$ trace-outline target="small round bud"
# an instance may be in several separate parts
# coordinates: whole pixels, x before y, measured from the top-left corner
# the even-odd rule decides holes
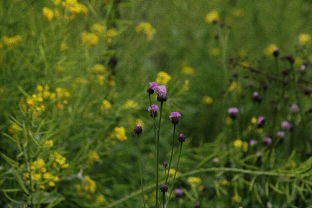
[[[280,52],[278,48],[275,48],[273,51],[273,56],[277,58],[279,56]]]
[[[258,128],[262,128],[264,125],[266,121],[265,117],[262,116],[258,117],[257,122],[257,124]]]
[[[237,116],[239,112],[239,109],[235,107],[232,107],[228,109],[228,113],[230,117],[230,118],[235,119]]]
[[[155,89],[158,85],[156,82],[151,82],[150,81],[149,86],[147,90],[148,94],[153,94]]]
[[[159,109],[160,108],[156,105],[155,104],[151,105],[148,109],[148,110],[150,113],[151,117],[154,117],[152,118],[157,117],[157,112]]]
[[[184,142],[186,138],[184,134],[180,133],[178,136],[178,141],[182,143]]]
[[[262,98],[258,92],[253,92],[252,97],[252,99],[256,102],[261,102],[262,100]]]
[[[170,119],[174,125],[178,124],[179,122],[180,116],[181,118],[181,113],[177,112],[171,112],[171,114],[169,116]]]
[[[168,185],[164,184],[161,184],[160,187],[160,191],[164,193],[168,191]]]
[[[164,168],[167,168],[168,164],[168,162],[164,161],[162,164]]]
[[[177,199],[178,198],[179,198],[183,196],[184,194],[183,190],[181,189],[176,189],[175,188],[174,193]]]
[[[134,127],[134,133],[138,135],[140,135],[141,134],[143,130],[142,125],[138,124]]]
[[[270,137],[266,137],[262,139],[262,142],[265,144],[270,145],[272,143],[272,139]]]
[[[158,85],[160,86],[155,87],[155,89],[154,89],[157,94],[157,100],[160,102],[165,102],[167,99],[167,91],[166,86],[162,85]]]

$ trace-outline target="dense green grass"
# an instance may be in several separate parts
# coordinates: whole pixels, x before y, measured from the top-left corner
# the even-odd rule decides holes
[[[245,0],[228,1],[214,0],[209,1],[165,0],[148,1],[138,0],[80,0],[78,5],[75,1],[55,0],[2,0],[0,4],[0,130],[0,207],[125,207],[155,207],[155,142],[153,134],[153,120],[147,111],[149,100],[146,91],[148,83],[156,80],[160,71],[166,72],[171,79],[167,84],[169,100],[165,103],[160,138],[160,162],[169,161],[171,145],[172,125],[168,117],[171,111],[180,111],[183,117],[177,128],[177,133],[183,132],[187,137],[183,148],[178,177],[174,188],[183,188],[184,196],[179,199],[172,197],[168,207],[224,207],[243,208],[282,207],[312,207],[312,178],[311,111],[311,90],[312,35],[312,2],[308,0],[292,0],[255,1]],[[150,23],[156,33],[150,38],[137,28],[143,22]],[[282,140],[276,137],[283,121],[289,121],[293,126],[292,130],[285,130],[286,135]],[[269,44],[275,44],[280,50],[279,59],[265,53]],[[219,16],[216,24],[205,22],[206,14],[216,10]],[[226,112],[229,107],[239,107],[238,119],[231,120]],[[139,137],[134,135],[133,128],[138,122],[143,122],[143,134]],[[267,118],[263,128],[259,128],[251,120],[260,116]],[[262,97],[262,103],[253,102],[252,95],[256,90]],[[293,114],[289,109],[292,104],[298,104],[300,111]],[[273,142],[268,145],[262,143],[263,137],[271,137]],[[303,64],[307,64],[307,72],[303,74],[297,71]],[[295,58],[293,64],[282,57],[290,54]],[[192,68],[194,73],[182,73],[185,66]],[[208,95],[213,101],[207,104],[201,100]],[[116,127],[124,127],[126,134],[116,132]],[[108,100],[112,107],[103,106],[103,100]],[[258,140],[258,145],[250,146],[250,140]],[[29,173],[38,174],[30,181]],[[165,178],[160,166],[161,182]],[[176,153],[173,162],[174,168],[177,160]],[[152,103],[158,103],[153,94]],[[304,42],[302,34],[307,34]]]

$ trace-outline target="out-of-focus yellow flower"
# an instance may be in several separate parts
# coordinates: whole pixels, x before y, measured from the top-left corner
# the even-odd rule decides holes
[[[257,118],[256,117],[252,117],[251,120],[252,125],[253,124],[257,124]]]
[[[106,67],[104,65],[100,64],[95,64],[95,65],[91,67],[91,71],[96,72],[105,72],[106,71]]]
[[[203,96],[202,99],[202,103],[207,104],[212,104],[214,100],[213,99],[212,97],[208,96]]]
[[[83,32],[81,35],[82,42],[89,47],[93,47],[98,44],[99,39],[97,35],[93,33]]]
[[[66,168],[70,165],[67,163],[66,162],[66,158],[57,152],[55,152],[50,155],[50,160],[54,162],[53,165],[56,168]]]
[[[54,144],[55,143],[51,140],[48,140],[44,143],[46,147],[52,147]]]
[[[91,31],[95,33],[103,33],[104,32],[104,28],[103,25],[99,24],[93,24],[91,27]]]
[[[298,38],[299,44],[304,45],[310,42],[311,42],[311,35],[306,33],[303,33],[299,35]]]
[[[267,46],[264,51],[264,54],[268,56],[272,56],[274,51],[279,48],[278,47],[276,44],[271,44]]]
[[[241,85],[237,82],[233,81],[235,82],[232,82],[228,89],[229,92],[240,92],[241,90]]]
[[[212,56],[219,56],[221,54],[221,50],[218,48],[213,48],[209,49],[209,54]]]
[[[62,41],[60,47],[61,51],[64,51],[68,49],[68,46],[66,42],[64,41]]]
[[[232,201],[238,203],[239,203],[243,200],[242,199],[238,194],[236,194],[232,197]]]
[[[201,184],[202,181],[201,178],[197,177],[189,177],[188,176],[187,181],[190,185],[195,186]]]
[[[231,125],[233,124],[233,120],[229,117],[227,117],[225,121],[226,125],[230,126]]]
[[[124,141],[128,139],[126,135],[126,129],[123,127],[115,127],[113,133],[110,135],[114,138],[115,138],[120,141]]]
[[[221,184],[219,185],[224,185],[224,186],[229,184],[229,181],[225,179],[221,180],[219,183]]]
[[[182,67],[181,72],[182,74],[187,75],[193,75],[194,73],[194,69],[190,66],[186,65]]]
[[[206,15],[205,20],[207,23],[211,24],[211,23],[219,21],[220,18],[219,15],[218,11],[214,10],[211,11]]]
[[[91,176],[85,176],[84,179],[83,183],[83,187],[84,191],[94,193],[96,190],[96,182],[89,177]]]
[[[3,45],[6,46],[11,47],[15,45],[20,42],[21,42],[22,38],[22,36],[18,35],[10,37],[4,36],[2,42],[3,40]]]
[[[231,12],[232,16],[237,17],[243,16],[243,9],[239,8],[235,8],[231,10]]]
[[[51,173],[47,172],[43,174],[43,178],[49,180],[53,179],[53,175]]]
[[[167,73],[162,71],[157,74],[156,83],[160,85],[167,85],[168,83],[171,79],[171,76]]]
[[[87,14],[88,12],[88,8],[84,5],[80,3],[77,2],[77,0],[66,0],[62,2],[62,6],[72,15],[67,18],[72,19],[76,16],[76,15],[81,13],[83,14]]]
[[[53,10],[50,9],[46,7],[45,6],[42,10],[42,13],[43,17],[49,21],[50,21],[54,18],[54,14]]]
[[[189,84],[190,86],[190,81],[188,80],[184,80],[183,86],[182,86],[181,90],[182,92],[186,92],[189,91],[190,87]]]
[[[8,129],[8,132],[11,134],[15,134],[20,131],[22,130],[22,128],[16,124],[14,123],[10,125]]]
[[[109,101],[105,99],[105,100],[102,101],[101,109],[108,109],[112,107],[112,105]]]
[[[88,162],[91,164],[93,164],[99,161],[100,159],[100,157],[96,151],[91,151],[88,156]]]
[[[147,36],[147,40],[152,40],[156,32],[156,29],[150,24],[152,23],[146,22],[141,22],[136,28],[136,32],[142,32]]]
[[[59,5],[61,2],[61,0],[50,0],[54,3],[52,4]]]
[[[132,100],[128,100],[121,106],[125,109],[136,108],[138,105],[138,103]]]
[[[97,196],[95,200],[95,202],[97,205],[101,205],[105,203],[106,203],[106,201],[105,197],[101,194],[97,195]]]
[[[293,64],[298,65],[302,65],[304,61],[303,60],[303,59],[299,57],[295,57],[295,63]]]
[[[243,141],[239,139],[238,139],[234,141],[233,144],[234,147],[241,148],[243,145]]]
[[[144,124],[144,121],[140,119],[137,119],[135,123],[138,125],[141,125],[143,128]]]
[[[113,41],[113,37],[114,38],[119,34],[117,29],[113,28],[111,29],[110,29],[106,31],[104,36],[105,42],[110,43]]]

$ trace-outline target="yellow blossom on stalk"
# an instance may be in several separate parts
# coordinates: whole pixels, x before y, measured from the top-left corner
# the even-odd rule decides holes
[[[91,151],[88,156],[89,163],[92,164],[93,164],[100,160],[100,157],[96,151]]]
[[[16,134],[18,132],[22,130],[22,128],[16,124],[14,123],[10,125],[8,129],[8,132],[12,134]]]
[[[310,42],[311,42],[311,35],[306,33],[303,33],[298,36],[298,40],[301,45],[304,45]]]
[[[147,36],[147,40],[152,40],[156,32],[156,29],[150,24],[152,23],[146,22],[141,22],[136,28],[136,32],[142,32]]]
[[[102,101],[101,109],[108,109],[112,107],[112,105],[109,101],[105,99],[105,100]]]
[[[50,161],[51,159],[54,163],[53,166],[55,167],[66,168],[70,165],[67,163],[66,162],[66,158],[57,152],[55,152],[51,154],[50,157]]]
[[[138,103],[132,100],[128,100],[121,106],[125,109],[136,108],[138,105]]]
[[[270,56],[272,56],[274,51],[279,48],[278,47],[278,46],[274,44],[271,44],[267,46],[264,51],[265,55]]]
[[[212,56],[219,56],[221,54],[221,50],[218,48],[213,48],[209,49],[209,54]]]
[[[105,197],[101,194],[97,195],[97,196],[95,200],[95,203],[98,205],[104,204],[106,201]]]
[[[53,179],[53,175],[51,173],[47,172],[43,174],[43,178],[49,180]]]
[[[98,44],[99,39],[97,35],[93,33],[83,32],[81,35],[81,39],[83,43],[84,44],[88,46],[89,47],[93,47]]]
[[[214,100],[213,99],[212,97],[208,96],[203,96],[202,99],[202,103],[207,104],[212,104]]]
[[[4,36],[3,39],[3,45],[6,46],[11,47],[15,45],[20,42],[21,42],[22,38],[22,36],[18,35],[10,37]]]
[[[241,90],[241,85],[237,82],[233,81],[235,82],[232,82],[228,89],[229,92],[236,92],[234,91],[240,92]]]
[[[206,14],[205,21],[210,24],[214,22],[219,21],[220,18],[219,15],[218,11],[214,10],[210,11],[207,15]]]
[[[46,7],[45,6],[42,10],[42,13],[43,17],[49,21],[50,21],[54,18],[54,14],[53,10],[50,9]]]
[[[140,119],[138,119],[134,122],[138,125],[144,126],[144,121]]]
[[[91,71],[96,72],[105,72],[106,71],[106,67],[104,65],[100,64],[96,64],[91,67]]]
[[[91,31],[95,33],[103,33],[104,32],[104,28],[103,25],[99,24],[93,24],[91,27]]]
[[[55,186],[55,182],[51,181],[47,184],[51,187],[54,187]]]
[[[232,201],[238,203],[239,203],[243,200],[242,199],[238,194],[236,194],[232,197]]]
[[[236,17],[237,17],[243,16],[243,9],[239,8],[235,8],[231,10],[231,14]]]
[[[59,5],[61,2],[61,0],[50,0],[54,3],[52,4]]]
[[[219,182],[221,186],[222,185],[228,185],[229,183],[229,181],[225,179],[223,180],[222,180]]]
[[[45,146],[48,147],[52,147],[54,144],[55,143],[51,140],[47,140],[45,143]]]
[[[115,127],[113,132],[111,136],[114,138],[115,138],[120,141],[124,141],[128,139],[126,135],[126,129],[123,127]]]
[[[111,29],[110,29],[106,31],[104,36],[105,42],[110,43],[113,41],[113,37],[114,38],[119,34],[117,29],[113,28]]]
[[[160,85],[167,85],[168,83],[171,79],[171,76],[167,73],[162,71],[157,74],[156,83]]]
[[[243,141],[239,139],[238,139],[234,141],[233,144],[234,147],[241,148],[243,145]]]
[[[252,117],[251,120],[252,125],[253,124],[257,124],[257,118],[256,117]]]
[[[182,67],[181,72],[182,74],[187,75],[193,75],[194,73],[194,69],[190,66],[186,65]]]
[[[188,176],[187,181],[190,185],[195,186],[201,184],[202,181],[201,178],[197,177],[189,177]]]
[[[75,17],[75,15],[76,15],[80,13],[85,14],[89,13],[88,12],[88,10],[86,6],[78,2],[76,1],[78,0],[66,0],[62,2],[62,6],[68,11],[70,12],[71,16],[68,18],[71,19]]]
[[[84,179],[83,183],[83,187],[84,191],[94,193],[96,190],[96,182],[89,177],[91,176],[85,176]]]

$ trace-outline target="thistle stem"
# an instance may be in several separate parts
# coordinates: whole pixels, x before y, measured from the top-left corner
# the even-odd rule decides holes
[[[158,196],[159,190],[158,191],[159,187],[159,140],[160,134],[161,120],[162,116],[163,102],[161,101],[160,111],[159,120],[157,136],[156,145],[156,208],[159,208]]]
[[[175,123],[173,129],[172,144],[171,153],[169,163],[168,169],[165,182],[167,185],[167,182],[168,180],[171,167],[172,160],[173,156],[174,147],[175,135],[176,125]]]

